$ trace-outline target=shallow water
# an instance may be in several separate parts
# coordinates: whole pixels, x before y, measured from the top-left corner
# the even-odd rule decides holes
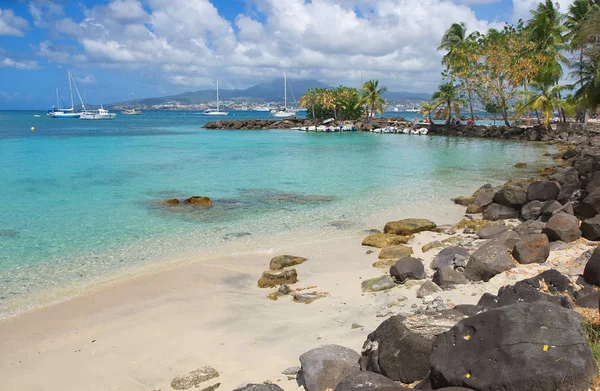
[[[409,211],[417,204],[441,209],[451,196],[468,194],[485,182],[498,183],[517,174],[513,166],[516,161],[526,161],[531,171],[547,147],[540,144],[473,139],[356,133],[328,134],[281,131],[209,131],[200,129],[207,119],[191,113],[149,112],[139,116],[119,116],[113,121],[88,121],[35,118],[35,112],[0,112],[0,302],[0,318],[37,302],[31,302],[37,293],[76,284],[83,290],[87,284],[98,283],[125,270],[136,270],[188,252],[217,251],[227,243],[268,241],[270,236],[280,232],[330,234],[368,229],[369,216],[391,209]],[[194,195],[210,196],[215,207],[207,209],[186,206],[164,207],[158,202],[171,198],[185,198]],[[256,114],[234,113],[239,118]]]

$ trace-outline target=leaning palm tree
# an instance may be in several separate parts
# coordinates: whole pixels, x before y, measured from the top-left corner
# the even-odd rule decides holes
[[[427,115],[429,119],[429,123],[433,123],[431,115],[433,111],[435,111],[434,105],[430,102],[422,102],[420,107],[419,110],[419,114],[421,114],[425,117]]]
[[[517,114],[522,114],[527,110],[532,110],[539,111],[544,117],[544,124],[547,129],[551,129],[550,125],[553,112],[557,109],[564,111],[566,114],[570,115],[574,114],[576,110],[573,98],[571,98],[564,100],[560,98],[560,92],[568,87],[567,86],[555,85],[547,87],[543,84],[535,82],[531,84],[533,88],[529,91],[520,91],[526,98],[524,103],[517,105],[516,110]]]
[[[450,27],[445,33],[443,37],[440,45],[436,50],[444,50],[447,52],[442,59],[442,63],[449,68],[454,61],[458,55],[461,45],[465,42],[466,36],[466,25],[463,23],[453,23]]]
[[[372,116],[375,117],[376,111],[381,116],[386,102],[382,95],[387,92],[387,87],[379,87],[379,81],[375,80],[369,80],[363,84],[361,91],[361,97],[357,107],[361,106],[365,107],[367,119]]]
[[[437,91],[432,95],[431,101],[433,110],[440,110],[446,118],[446,125],[449,125],[451,121],[453,110],[458,116],[460,113],[460,108],[465,106],[465,101],[461,98],[457,87],[451,83],[446,83],[439,86]]]

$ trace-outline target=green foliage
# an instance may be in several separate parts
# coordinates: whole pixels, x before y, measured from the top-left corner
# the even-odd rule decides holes
[[[306,108],[308,118],[320,120],[331,118],[338,120],[354,120],[360,118],[362,114],[362,109],[360,106],[360,96],[357,89],[343,86],[339,86],[333,90],[327,89],[309,89],[306,94],[301,97],[299,103],[301,107]]]
[[[376,112],[381,116],[386,102],[382,96],[382,95],[387,92],[387,87],[379,87],[379,81],[375,80],[369,80],[363,84],[363,86],[360,92],[360,99],[356,107],[363,107],[367,117],[374,117]]]
[[[433,95],[431,99],[432,103],[432,110],[438,110],[438,112],[441,116],[446,118],[446,124],[449,124],[452,118],[453,111],[458,117],[460,114],[460,109],[465,106],[465,102],[462,98],[459,89],[452,82],[439,85],[438,90]]]
[[[590,347],[595,358],[598,364],[600,365],[600,324],[597,320],[585,318],[582,326],[588,340]]]

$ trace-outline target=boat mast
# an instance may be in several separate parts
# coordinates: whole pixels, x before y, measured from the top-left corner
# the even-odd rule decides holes
[[[132,91],[132,108],[131,106],[132,111],[135,111],[134,106],[134,94]]]
[[[86,108],[84,103],[82,99],[76,84],[75,83],[73,79],[73,84],[75,84],[75,89],[79,98],[79,99],[81,103],[82,108],[85,113],[86,109]],[[69,74],[70,76],[70,73]],[[72,100],[72,97],[71,98]]]
[[[284,75],[284,111],[287,111],[287,80],[285,72]]]
[[[60,108],[59,97],[59,91],[57,87],[56,90],[56,95],[57,103],[56,107],[57,109]]]
[[[71,106],[71,110],[74,110],[74,106],[72,90],[71,80],[72,78],[70,71],[68,71],[69,83],[70,94]]]
[[[217,79],[216,83],[217,93],[217,112],[219,112],[219,82]]]

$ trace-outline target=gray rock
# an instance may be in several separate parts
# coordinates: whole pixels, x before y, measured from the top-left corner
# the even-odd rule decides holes
[[[288,285],[284,284],[283,284],[278,288],[278,292],[283,295],[287,295],[287,294],[291,293],[292,290],[291,289]]]
[[[335,389],[335,391],[397,391],[410,390],[405,388],[384,376],[374,372],[366,371],[361,371],[352,374],[345,378]]]
[[[513,251],[513,256],[520,264],[545,263],[550,253],[550,245],[548,237],[544,234],[530,236],[516,244]]]
[[[267,384],[261,383],[259,384],[248,384],[240,388],[237,388],[233,391],[284,391],[282,388],[275,384]]]
[[[515,232],[510,230],[496,236],[491,239],[488,243],[493,243],[502,245],[506,247],[509,251],[513,251],[514,246],[523,239]]]
[[[432,281],[444,290],[448,290],[453,289],[457,285],[470,283],[469,282],[466,277],[460,272],[452,268],[446,267],[444,268],[437,269],[433,276]]]
[[[479,238],[482,239],[488,239],[493,238],[493,237],[508,231],[510,229],[507,226],[498,224],[494,224],[486,227],[481,228],[478,233]]]
[[[562,204],[557,201],[547,201],[541,209],[540,212],[540,216],[542,221],[548,221],[549,218],[555,214],[559,210],[563,207]]]
[[[541,302],[539,303],[521,303],[502,307],[487,311],[459,322],[451,329],[436,337],[430,359],[431,363],[430,381],[433,389],[453,386],[461,386],[476,390],[507,390],[516,391],[549,390],[563,391],[586,390],[590,388],[597,374],[598,368],[581,325],[581,319],[575,312],[559,307],[554,304]]]
[[[598,214],[600,214],[600,189],[596,189],[596,190],[588,194],[579,204],[579,214],[582,219],[585,219],[593,217]]]
[[[542,232],[546,234],[551,241],[555,241],[558,240],[569,243],[581,238],[581,232],[579,228],[579,220],[574,216],[563,213],[559,213],[551,217]]]
[[[483,246],[473,253],[465,270],[465,277],[472,281],[488,281],[493,277],[498,274],[511,269],[516,266],[511,256],[509,255],[506,247],[496,243],[490,243]]]
[[[190,372],[185,374],[182,374],[174,378],[171,383],[171,387],[176,390],[185,390],[194,387],[199,387],[201,383],[203,383],[209,380],[216,378],[221,374],[212,367],[206,366]]]
[[[531,201],[536,200],[543,201],[556,200],[561,188],[560,184],[558,182],[548,181],[538,181],[530,184],[527,190],[527,201]]]
[[[286,369],[281,373],[288,376],[293,376],[297,375],[300,370],[300,367],[296,366],[294,366]]]
[[[348,348],[337,345],[325,345],[306,352],[300,356],[301,370],[299,374],[299,383],[304,386],[307,391],[323,391],[329,389],[335,389],[342,380],[353,373],[360,370],[359,363],[360,355],[356,352]]]
[[[515,233],[517,233],[520,237],[524,237],[535,234],[541,234],[543,229],[547,225],[543,222],[539,221],[527,221],[520,224],[514,228]]]
[[[432,295],[442,290],[439,286],[434,283],[430,281],[425,281],[427,282],[423,283],[417,292],[417,298],[422,298],[426,296]]]
[[[398,282],[402,283],[409,279],[416,280],[420,280],[426,277],[423,260],[418,258],[409,257],[401,259],[393,265],[390,269],[390,275]]]
[[[550,251],[560,251],[568,249],[572,247],[570,244],[560,241],[550,242]]]
[[[429,266],[433,269],[438,269],[444,267],[454,267],[456,258],[459,257],[468,258],[470,255],[468,251],[462,247],[456,246],[452,246],[443,249],[437,254]]]
[[[361,285],[363,292],[376,292],[390,289],[396,287],[396,284],[390,275],[383,275],[385,276],[376,277],[362,282]]]
[[[600,214],[592,218],[583,221],[580,228],[582,233],[583,237],[589,240],[596,241],[600,239]]]
[[[522,207],[520,211],[521,218],[524,220],[536,220],[540,216],[543,205],[544,207],[544,202],[536,200],[529,202]]]
[[[600,291],[597,291],[581,297],[577,299],[576,304],[578,307],[594,309],[594,310],[598,310],[600,307],[599,305],[600,301]]]
[[[483,213],[483,218],[487,220],[493,220],[491,221],[510,219],[519,217],[519,213],[513,208],[502,205],[495,203],[490,204]]]

